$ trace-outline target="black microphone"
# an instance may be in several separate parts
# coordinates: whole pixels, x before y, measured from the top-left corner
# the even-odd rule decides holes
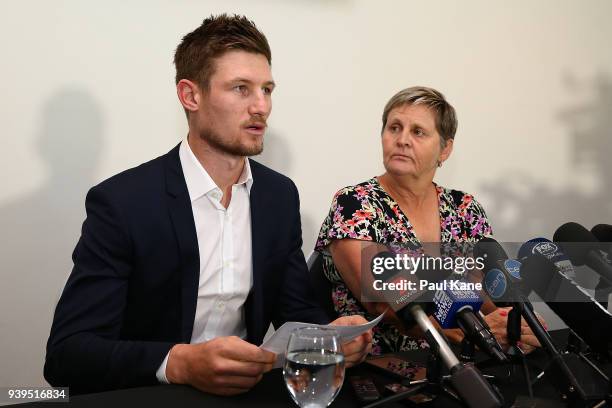
[[[552,301],[551,297],[561,293],[574,291],[571,296],[577,296],[582,291],[576,291],[576,286],[572,281],[559,271],[554,262],[542,255],[533,255],[524,260],[522,270],[522,275],[525,280],[526,286],[531,288],[543,298],[552,310],[556,312],[564,321],[568,319],[570,327],[582,337],[594,349],[605,350],[605,342],[603,338],[612,331],[611,319],[603,318],[597,310],[598,303],[591,300],[587,303],[568,303]],[[530,326],[540,342],[550,354],[552,364],[545,371],[568,399],[582,406],[592,406],[611,399],[610,388],[610,380],[598,369],[582,355],[571,353],[560,354],[551,342],[548,345],[548,336],[542,337]],[[598,337],[596,330],[600,333]],[[589,326],[594,329],[589,330]]]
[[[479,257],[484,260],[483,279],[483,286],[489,286],[491,300],[499,307],[506,307],[511,306],[520,299],[515,296],[515,292],[521,289],[522,283],[520,272],[521,262],[509,258],[506,252],[500,244],[495,239],[486,237],[477,242],[474,248],[474,257]],[[493,285],[502,283],[501,278],[497,273],[491,271],[500,271],[503,275],[503,282],[507,282],[510,286],[507,290],[493,290]]]
[[[508,298],[513,301],[513,312],[518,309],[534,334],[550,358],[550,364],[545,371],[562,394],[571,401],[583,401],[601,397],[601,384],[597,382],[597,389],[594,390],[574,375],[570,367],[581,367],[581,362],[561,354],[549,335],[535,315],[532,304],[514,282],[515,277],[503,268],[492,268],[486,272],[483,285],[486,292],[493,300],[497,297]],[[525,285],[523,278],[533,270],[537,270],[540,266],[538,263],[540,259],[549,263],[554,266],[548,259],[540,256],[535,256],[527,259],[520,265],[521,286]],[[501,253],[499,248],[493,252],[498,258]],[[490,239],[489,242],[485,242],[484,249],[492,245]],[[496,263],[501,266],[500,259]],[[484,254],[489,254],[485,251]]]
[[[610,260],[612,256],[612,225],[606,224],[599,224],[594,226],[591,230],[593,234],[601,243],[604,252],[605,250],[607,259],[612,263]],[[612,285],[605,279],[601,278],[595,289],[595,297],[605,308],[609,307],[608,301],[612,292]]]
[[[567,276],[552,260],[557,259],[562,259],[566,256],[556,246],[554,251],[550,250],[545,254],[537,250],[538,245],[550,247],[549,243],[542,242],[540,243],[526,242],[519,252],[528,254],[524,259],[522,274],[526,287],[536,292],[559,317],[586,343],[594,350],[605,355],[608,351],[608,345],[612,340],[612,315],[585,291]],[[534,247],[535,251],[530,249],[523,249]]]
[[[524,303],[524,299],[520,296],[520,292],[522,281],[520,274],[520,262],[513,259],[509,259],[504,249],[495,239],[489,238],[483,238],[474,246],[474,256],[484,259],[483,284],[485,291],[497,307],[512,307],[507,319],[507,335],[508,341],[511,347],[507,352],[512,355],[517,354],[523,354],[518,349],[517,343],[520,341],[521,333],[521,317],[523,313]],[[531,304],[527,301],[530,308],[532,309]]]
[[[606,224],[597,224],[591,229],[591,233],[602,243],[603,243],[602,247],[609,255],[612,250],[612,225]]]
[[[575,266],[587,265],[601,276],[610,285],[612,285],[612,265],[608,259],[606,254],[602,249],[602,245],[595,235],[578,223],[568,222],[557,229],[554,234],[553,240],[561,246],[564,252]]]
[[[450,275],[448,271],[394,270],[390,273],[386,267],[387,273],[372,270],[372,274],[375,279],[380,281],[381,275],[385,277],[384,283],[407,284],[406,282],[415,282],[417,290],[382,290],[382,297],[391,307],[399,318],[410,324],[415,323],[420,327],[432,349],[439,355],[442,361],[449,371],[451,384],[462,400],[470,407],[502,408],[503,403],[498,394],[485,379],[477,368],[470,364],[462,364],[452,350],[445,339],[430,320],[424,308],[431,314],[436,310],[433,301],[433,291],[420,289],[420,282],[426,275],[428,283]],[[377,256],[386,259],[393,258],[393,254],[389,252],[382,252],[373,258],[371,266],[384,264],[384,260],[380,262],[376,260]]]
[[[433,301],[436,306],[436,310],[434,316],[443,329],[460,328],[467,339],[491,356],[501,362],[507,362],[507,358],[503,352],[502,348],[491,332],[490,328],[481,316],[479,311],[483,302],[480,296],[475,292],[471,290],[463,290],[448,288],[436,291]]]

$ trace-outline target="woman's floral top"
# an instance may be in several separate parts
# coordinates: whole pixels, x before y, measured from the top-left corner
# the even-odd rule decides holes
[[[344,283],[327,248],[332,241],[347,238],[380,243],[385,245],[396,243],[417,247],[421,246],[408,219],[393,198],[385,191],[375,177],[360,184],[343,188],[335,194],[329,213],[322,225],[315,248],[323,254],[323,268],[325,276],[332,284],[332,298],[336,312],[341,316],[359,314],[371,319],[376,316],[370,316]],[[434,183],[438,196],[442,243],[461,242],[476,242],[486,236],[492,235],[492,230],[482,206],[470,195],[463,192],[438,186]],[[429,347],[423,339],[405,336],[393,325],[383,322],[374,328],[373,355]]]

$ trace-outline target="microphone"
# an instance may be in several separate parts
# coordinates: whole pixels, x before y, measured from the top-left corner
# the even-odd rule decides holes
[[[573,264],[576,266],[586,265],[596,272],[610,285],[612,285],[612,265],[608,259],[606,253],[602,250],[602,246],[599,240],[589,231],[581,225],[573,222],[568,222],[557,229],[554,234],[553,240],[561,246]]]
[[[544,243],[527,242],[520,248],[519,253],[528,254],[524,260],[522,271],[523,278],[528,288],[535,291],[560,318],[587,344],[595,351],[606,354],[608,350],[608,343],[612,341],[612,315],[585,291],[566,275],[563,271],[559,269],[553,259],[562,259],[566,258],[561,250],[549,251],[544,255],[536,248]]]
[[[602,246],[606,252],[610,253],[612,249],[612,225],[606,224],[597,224],[591,229],[591,233],[601,242],[606,244]]]
[[[461,364],[444,339],[429,319],[427,315],[432,315],[435,311],[435,305],[433,301],[433,291],[421,288],[419,282],[422,278],[424,271],[407,268],[397,268],[396,255],[391,252],[385,251],[374,256],[371,264],[373,277],[386,283],[388,288],[401,285],[407,286],[412,283],[414,290],[380,290],[383,300],[387,302],[401,320],[408,326],[418,324],[430,344],[437,349],[442,360],[449,369]],[[447,273],[440,273],[436,271],[428,274],[436,278],[446,277]],[[376,271],[375,266],[386,265],[383,271]]]
[[[575,279],[575,271],[571,261],[560,249],[559,245],[545,238],[539,237],[525,242],[520,248],[518,252],[518,259],[523,260],[532,255],[541,255],[552,261],[560,272],[570,279]]]
[[[512,347],[508,353],[513,354],[519,352],[515,347],[521,336],[521,316],[524,318],[544,348],[550,346],[552,343],[548,334],[534,314],[532,304],[523,293],[523,280],[520,272],[522,267],[521,262],[508,258],[506,252],[497,241],[491,238],[484,238],[475,245],[475,252],[485,259],[485,267],[490,266],[483,278],[483,288],[492,301],[499,307],[513,307],[508,315],[507,326],[507,338]],[[546,349],[553,355],[557,350],[553,347]]]
[[[519,261],[509,258],[502,246],[494,239],[485,237],[476,244],[474,248],[474,256],[484,258],[485,272],[483,279],[483,287],[487,288],[487,293],[493,302],[499,307],[513,306],[518,301],[523,300],[515,293],[522,288],[522,280],[520,272],[521,264]]]
[[[607,259],[610,260],[610,256],[612,256],[612,225],[606,224],[599,224],[594,226],[591,230],[593,234],[601,243],[603,249],[606,253]],[[612,304],[612,299],[609,297],[612,292],[612,286],[605,279],[601,279],[595,289],[595,296],[603,306],[608,308],[611,312],[610,304]]]
[[[602,352],[607,356],[607,346],[612,328],[612,321],[603,308],[591,298],[588,303],[577,303],[557,302],[549,297],[566,291],[577,297],[586,295],[578,289],[577,285],[560,272],[552,261],[542,255],[531,255],[523,263],[522,273],[527,285],[542,297],[553,311],[559,315],[593,350]],[[610,398],[610,380],[587,359],[582,354],[568,353],[561,355],[552,344],[545,344],[538,333],[534,330],[538,339],[550,353],[551,361],[551,366],[545,371],[558,386],[561,392],[571,401],[578,402],[583,406],[586,401],[592,406],[594,402],[600,403]]]
[[[546,263],[556,271],[554,263],[542,255],[532,255],[524,260],[520,267],[520,284],[513,283],[518,278],[504,268],[494,268],[488,271],[485,277],[485,291],[493,298],[497,297],[504,298],[509,291],[511,299],[515,300],[512,311],[508,317],[508,336],[510,341],[510,315],[518,309],[532,331],[550,358],[550,365],[544,370],[562,394],[570,402],[598,401],[608,396],[608,379],[601,377],[597,371],[574,354],[561,354],[544,328],[535,315],[532,305],[523,293],[523,289],[519,289],[520,285],[528,289],[532,285],[531,276],[539,276],[534,272],[542,269]],[[545,278],[538,281],[542,287],[548,287],[550,280]],[[503,250],[500,245],[496,252],[499,256]],[[520,329],[520,315],[517,322]],[[574,375],[573,371],[579,372],[579,375]],[[530,252],[525,247],[523,251]],[[566,277],[557,272],[560,276]],[[582,319],[586,320],[583,314]]]
[[[507,298],[514,300],[512,313],[517,309],[521,313],[514,313],[518,318],[518,324],[520,330],[520,316],[522,315],[532,331],[550,358],[550,365],[545,371],[562,394],[566,396],[570,401],[577,400],[584,400],[591,397],[591,390],[573,374],[569,364],[575,367],[580,363],[565,357],[559,352],[552,340],[535,315],[531,303],[512,281],[516,278],[503,268],[494,268],[487,271],[484,280],[484,288],[491,298]],[[531,270],[539,266],[532,263],[542,260],[554,266],[551,261],[541,256],[534,256],[527,259],[520,267],[521,277],[521,282],[526,275],[525,270]],[[509,340],[510,338],[510,314],[508,324]],[[491,243],[485,241],[485,247],[490,247]],[[497,251],[499,257],[501,252]]]
[[[431,322],[423,307],[432,314],[436,305],[432,302],[432,291],[426,290],[402,291],[386,290],[382,292],[384,298],[402,321],[410,323],[416,323],[424,333],[426,339],[434,352],[438,354],[443,363],[449,370],[451,384],[462,400],[470,407],[502,408],[503,404],[499,396],[476,367],[470,364],[462,364],[458,359],[442,335]],[[397,283],[403,280],[416,283],[420,279],[421,271],[409,271],[405,269],[400,271],[395,270],[385,275],[385,283]],[[448,272],[434,271],[426,271],[428,280],[437,279],[448,276]],[[375,266],[375,258],[380,257],[387,259],[394,256],[389,252],[381,252],[373,258],[371,266]],[[381,273],[372,273],[375,278],[380,278]],[[421,287],[417,284],[417,288]]]
[[[479,312],[483,302],[479,295],[475,292],[471,290],[454,290],[449,289],[436,291],[433,299],[436,309],[434,316],[443,329],[457,328],[458,327],[462,330],[467,339],[491,356],[501,362],[506,362],[507,358],[503,352],[502,348],[491,332],[489,327],[481,316]]]

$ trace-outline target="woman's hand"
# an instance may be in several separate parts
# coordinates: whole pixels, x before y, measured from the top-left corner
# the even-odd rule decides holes
[[[485,320],[489,326],[493,334],[504,350],[508,350],[509,344],[507,334],[507,325],[508,315],[512,307],[507,307],[505,308],[498,308],[485,316]],[[527,354],[531,352],[536,348],[541,346],[538,340],[524,319],[521,318],[521,336],[517,345],[523,352]],[[547,328],[545,321],[537,313],[536,315],[544,327]]]

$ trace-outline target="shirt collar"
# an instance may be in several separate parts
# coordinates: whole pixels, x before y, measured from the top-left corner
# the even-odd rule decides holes
[[[191,202],[214,190],[219,190],[219,188],[201,164],[191,149],[188,142],[186,137],[181,143],[179,150],[179,156]],[[245,164],[242,172],[236,184],[234,185],[245,185],[249,196],[253,182],[249,159],[245,157]]]

